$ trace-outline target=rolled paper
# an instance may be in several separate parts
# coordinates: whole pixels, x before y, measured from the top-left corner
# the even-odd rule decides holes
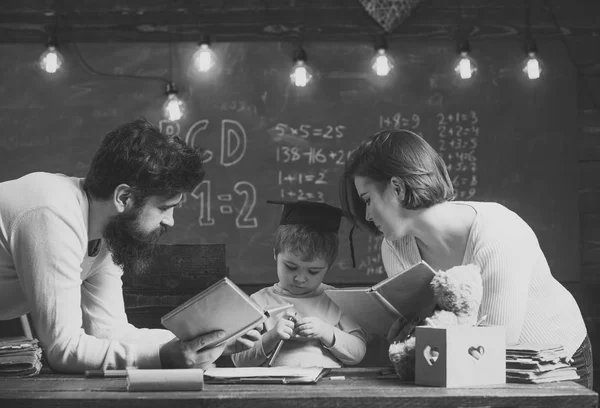
[[[203,389],[203,369],[127,369],[127,391],[198,391]]]

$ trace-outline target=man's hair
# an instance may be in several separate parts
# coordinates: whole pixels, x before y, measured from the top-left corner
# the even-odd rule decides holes
[[[179,137],[164,135],[146,119],[139,119],[121,125],[107,134],[93,158],[83,188],[93,197],[100,199],[109,199],[118,185],[125,184],[131,186],[137,206],[153,195],[159,195],[171,197],[177,194],[191,191],[204,178],[203,161],[203,150],[189,147]]]
[[[354,176],[366,177],[383,185],[394,177],[400,178],[404,182],[405,190],[402,206],[407,209],[423,209],[454,198],[454,189],[445,164],[441,157],[422,137],[408,130],[391,131],[387,130],[379,132],[364,140],[350,156],[345,166],[344,172],[340,180],[340,198],[341,206],[347,216],[355,222],[376,234],[380,233],[373,223],[366,221],[365,214],[366,205],[358,195],[354,182]]]
[[[329,268],[336,259],[338,254],[339,240],[339,235],[335,232],[322,232],[305,225],[280,225],[274,233],[274,244],[275,256],[282,252],[288,252],[300,257],[306,261],[311,261],[317,259],[325,259]]]

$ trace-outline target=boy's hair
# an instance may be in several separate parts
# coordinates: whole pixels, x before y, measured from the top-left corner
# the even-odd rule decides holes
[[[380,233],[373,223],[365,220],[365,203],[358,195],[354,182],[354,176],[366,177],[383,185],[394,177],[399,177],[404,183],[406,189],[402,205],[405,209],[424,209],[445,201],[451,201],[454,197],[454,189],[445,164],[442,158],[423,138],[411,131],[405,130],[391,131],[385,130],[379,132],[364,140],[350,156],[346,163],[344,172],[340,180],[339,190],[341,205],[344,212],[354,223],[361,225],[375,234]]]
[[[92,197],[100,199],[109,199],[118,185],[125,184],[131,186],[137,206],[143,204],[151,195],[158,195],[171,197],[191,190],[202,181],[204,176],[203,163],[203,150],[189,147],[179,137],[164,135],[146,119],[139,119],[121,125],[107,134],[93,158],[83,187]]]
[[[274,233],[274,244],[275,256],[282,252],[289,252],[300,257],[304,260],[309,261],[320,258],[325,260],[330,268],[338,256],[339,238],[337,232],[323,232],[305,225],[280,225]]]

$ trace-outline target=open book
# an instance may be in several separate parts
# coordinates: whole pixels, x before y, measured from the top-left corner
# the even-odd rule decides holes
[[[430,283],[436,272],[425,262],[421,261],[403,272],[388,278],[371,287],[343,288],[328,289],[324,292],[337,304],[344,313],[368,332],[380,335],[385,337],[393,323],[401,316],[408,319],[418,316],[421,320],[432,315],[435,306],[435,302]]]
[[[210,383],[264,383],[287,384],[316,384],[321,378],[329,373],[332,369],[319,367],[246,367],[232,368],[224,367],[220,368],[208,368],[204,373],[205,382]]]
[[[225,331],[225,336],[217,341],[207,344],[207,348],[236,338],[261,324],[271,316],[292,306],[291,304],[272,310],[265,310],[259,306],[229,278],[223,278],[197,295],[187,301],[161,318],[162,325],[176,335],[180,340],[187,341],[200,335],[219,330]]]

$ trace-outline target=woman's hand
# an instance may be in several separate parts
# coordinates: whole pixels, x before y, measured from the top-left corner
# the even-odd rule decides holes
[[[386,337],[387,341],[391,344],[397,341],[404,341],[412,332],[419,322],[418,316],[414,317],[410,319],[407,319],[402,316],[400,316],[392,325],[389,330]]]

